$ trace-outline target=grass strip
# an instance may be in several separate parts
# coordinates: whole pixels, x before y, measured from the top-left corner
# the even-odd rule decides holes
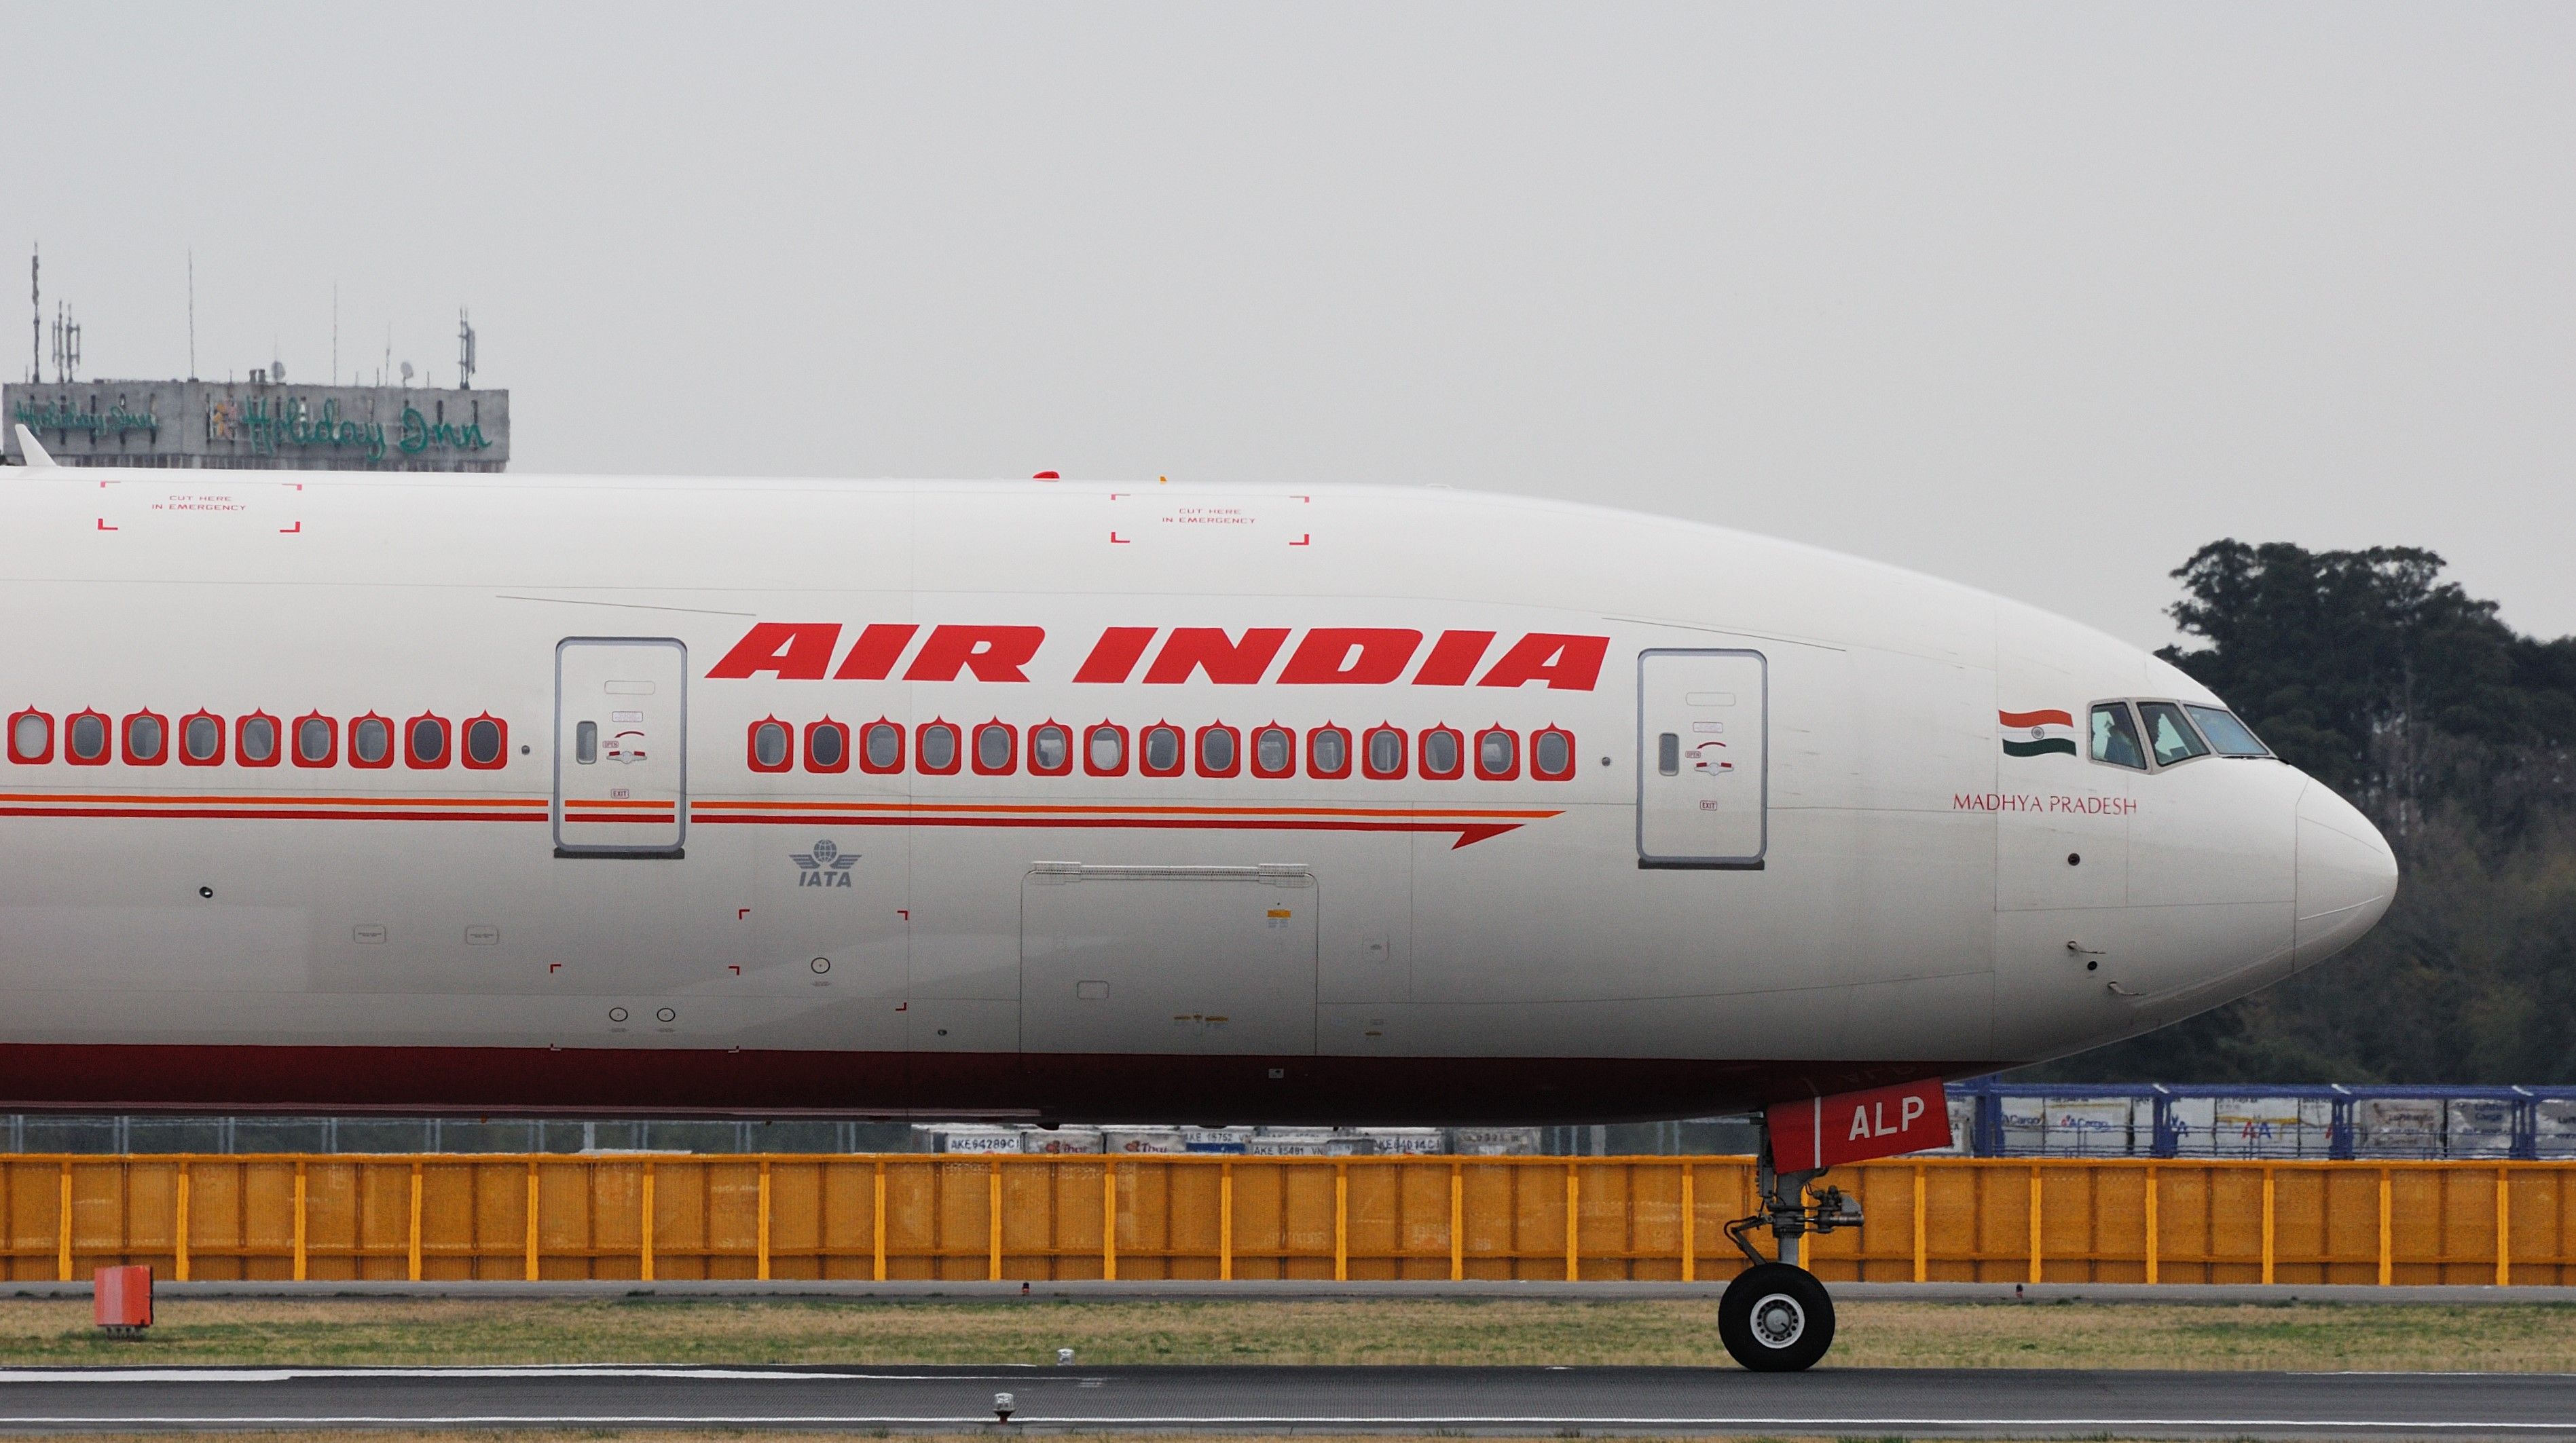
[[[1073,1347],[1080,1364],[1726,1365],[1709,1302],[1693,1300],[1402,1299],[910,1301],[807,1299],[521,1299],[167,1299],[151,1332],[134,1340],[108,1337],[92,1327],[86,1299],[0,1300],[0,1364],[442,1365],[536,1363],[773,1364],[1051,1364],[1059,1347]],[[2133,1368],[2288,1370],[2576,1371],[2576,1304],[2348,1305],[2312,1302],[2233,1305],[1844,1301],[1829,1366]]]

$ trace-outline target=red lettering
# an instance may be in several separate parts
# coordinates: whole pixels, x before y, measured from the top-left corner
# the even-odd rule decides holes
[[[1303,638],[1278,677],[1280,684],[1334,684],[1381,685],[1395,682],[1422,642],[1422,632],[1406,629],[1355,628],[1313,628]]]
[[[865,627],[833,675],[835,679],[886,680],[905,647],[919,628],[913,624],[870,624]]]
[[[955,681],[963,670],[971,670],[977,680],[987,682],[1026,682],[1023,669],[1039,648],[1045,636],[1043,628],[1034,626],[992,626],[940,625],[934,628],[903,677],[908,681]]]
[[[1549,689],[1592,690],[1606,656],[1607,637],[1532,633],[1517,641],[1477,684],[1486,687],[1518,687],[1533,681],[1544,681]]]
[[[1158,627],[1130,627],[1107,628],[1074,676],[1076,683],[1123,683],[1128,679],[1157,632]]]
[[[1414,685],[1462,686],[1467,684],[1475,667],[1496,635],[1490,631],[1444,631],[1412,680]]]
[[[1288,628],[1247,628],[1240,643],[1230,640],[1223,628],[1175,627],[1144,676],[1146,684],[1179,684],[1190,680],[1194,673],[1203,670],[1213,683],[1233,685],[1257,685],[1288,636]]]
[[[762,671],[775,672],[781,679],[798,680],[822,679],[829,666],[841,628],[838,623],[758,623],[708,672],[709,679],[746,679]]]

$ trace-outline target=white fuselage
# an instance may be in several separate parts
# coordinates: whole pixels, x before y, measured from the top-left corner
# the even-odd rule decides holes
[[[1562,1119],[1681,1115],[2043,1058],[2148,1029],[2262,986],[2349,943],[2384,911],[2395,877],[2384,842],[2352,808],[2280,761],[2215,756],[2139,771],[2092,760],[2078,728],[2029,719],[2122,697],[2217,702],[2169,664],[2079,626],[1967,588],[1803,547],[1637,514],[1434,490],[385,477],[68,470],[0,472],[9,757],[0,770],[0,1105],[870,1113],[1228,1121]]]

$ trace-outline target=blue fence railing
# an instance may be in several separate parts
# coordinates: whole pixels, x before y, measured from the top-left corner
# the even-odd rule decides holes
[[[2095,1156],[2436,1159],[2576,1157],[2576,1087],[2342,1085],[2034,1084],[1988,1076],[1950,1085],[1955,1150],[1979,1156]]]

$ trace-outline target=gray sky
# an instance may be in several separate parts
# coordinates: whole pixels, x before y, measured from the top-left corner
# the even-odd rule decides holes
[[[486,383],[514,390],[515,469],[943,476],[1156,474],[1228,482],[1439,482],[1629,505],[1797,538],[1993,588],[2151,644],[2167,639],[2168,571],[2213,537],[2431,545],[2526,631],[2576,632],[2576,410],[2576,6],[1283,5],[143,7],[0,2],[0,129],[14,162],[0,190],[0,277],[42,240],[47,294],[77,303],[92,375],[178,375],[186,369],[185,253],[196,251],[198,371],[216,377],[281,358],[298,381],[329,374],[335,281],[343,376],[406,358],[453,384],[455,306],[472,306]],[[24,307],[0,302],[0,358],[23,373]]]

